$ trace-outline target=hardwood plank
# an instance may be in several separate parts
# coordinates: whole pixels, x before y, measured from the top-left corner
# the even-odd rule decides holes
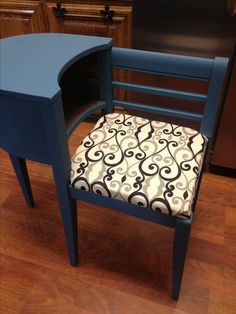
[[[208,314],[225,314],[223,313],[231,314],[235,314],[236,304],[235,294],[236,292],[234,288],[234,294],[230,293],[231,294],[226,293],[220,289],[212,289],[210,295],[210,299],[209,303]]]
[[[236,202],[235,200],[235,205],[233,206],[226,206],[224,207],[225,211],[225,226],[235,227],[236,223]]]
[[[6,153],[2,150],[0,148],[0,205],[10,194],[11,189],[13,184],[15,184],[14,179],[13,178],[11,174],[12,172],[10,161],[7,157]],[[12,183],[12,179],[13,181],[14,183]]]
[[[31,267],[23,267],[20,261],[14,258],[8,257],[0,253],[1,269],[1,283],[0,298],[1,302],[0,303],[0,313],[20,313],[21,309],[22,309],[27,297],[31,294],[32,287],[35,281],[34,280],[35,277],[31,270]]]
[[[1,259],[5,269],[4,274],[3,287],[7,292],[6,285],[14,280],[16,284],[14,292],[18,289],[21,291],[23,286],[28,288],[25,295],[24,300],[22,298],[23,306],[19,307],[17,302],[11,303],[17,313],[108,313],[142,313],[147,310],[149,314],[156,313],[156,303],[137,297],[133,296],[112,288],[108,288],[98,284],[81,279],[77,280],[66,275],[58,275],[57,271],[48,270],[30,263],[25,263],[14,258],[3,255]],[[172,307],[160,304],[159,309],[161,313],[173,313]],[[3,298],[2,307],[6,314],[11,310],[8,306],[7,300]],[[175,313],[186,313],[176,309]],[[17,262],[18,269],[14,268]]]

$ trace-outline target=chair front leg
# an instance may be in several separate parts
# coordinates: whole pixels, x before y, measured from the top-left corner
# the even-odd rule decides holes
[[[17,157],[13,155],[9,154],[10,159],[17,177],[22,191],[27,204],[30,208],[34,207],[34,203],[32,191],[29,178],[26,164],[25,159]]]
[[[174,239],[173,252],[172,276],[172,298],[176,300],[178,300],[181,285],[185,262],[188,244],[191,226],[191,219],[189,220],[177,219],[176,222]]]
[[[53,170],[54,178],[56,186],[60,207],[61,215],[64,227],[64,231],[67,245],[67,249],[71,266],[78,266],[78,246],[77,223],[77,208],[76,201],[70,197],[69,190],[69,183],[65,181],[65,179],[62,174],[60,170],[57,166],[52,166]]]

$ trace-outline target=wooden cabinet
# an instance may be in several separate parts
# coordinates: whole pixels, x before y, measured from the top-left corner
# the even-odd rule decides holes
[[[128,6],[110,6],[110,10],[112,11],[113,15],[112,19],[107,19],[102,16],[101,11],[104,11],[104,1],[101,1],[101,4],[92,4],[64,3],[58,7],[56,2],[49,2],[45,4],[47,13],[48,21],[47,19],[48,27],[50,32],[60,32],[74,34],[92,35],[109,37],[113,38],[113,45],[121,47],[131,47],[131,18],[132,8]]]
[[[67,0],[60,5],[55,1],[46,1],[26,0],[22,1],[10,0],[0,0],[0,38],[22,34],[42,32],[54,32],[102,36],[113,38],[113,45],[121,47],[131,47],[131,16],[132,12],[131,1],[127,0],[119,0],[111,3],[110,10],[114,12],[112,19],[107,19],[102,16],[101,11],[104,11],[105,1],[84,0],[78,1]],[[57,17],[61,12],[65,11],[64,16]],[[60,13],[56,15],[57,11]]]
[[[7,0],[9,1],[0,1],[0,38],[23,34],[32,33],[42,32],[46,31],[45,27],[41,1],[26,1],[20,2],[22,1]]]

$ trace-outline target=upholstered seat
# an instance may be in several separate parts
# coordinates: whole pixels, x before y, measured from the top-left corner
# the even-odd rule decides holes
[[[118,113],[113,113],[101,117],[93,129],[76,151],[72,159],[71,185],[76,188],[96,193],[160,211],[166,214],[181,217],[187,217],[191,215],[196,182],[201,169],[207,138],[194,129],[163,122],[153,121],[139,117]]]

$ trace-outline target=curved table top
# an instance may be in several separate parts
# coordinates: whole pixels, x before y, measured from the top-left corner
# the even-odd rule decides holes
[[[23,98],[29,100],[36,100],[42,102],[51,102],[60,96],[61,90],[58,83],[65,70],[76,61],[84,57],[89,54],[104,50],[110,48],[112,44],[112,40],[108,38],[90,36],[74,35],[54,33],[45,33],[41,34],[33,34],[16,36],[3,39],[0,40],[0,94],[15,96],[19,98]]]

